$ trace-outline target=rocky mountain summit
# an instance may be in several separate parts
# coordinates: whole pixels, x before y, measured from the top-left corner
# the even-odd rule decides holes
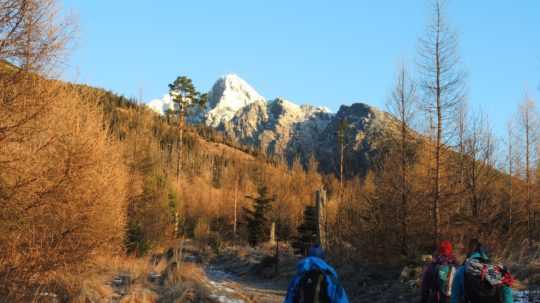
[[[298,156],[305,164],[312,155],[319,161],[323,170],[327,172],[336,172],[339,158],[338,135],[340,127],[342,127],[345,140],[345,162],[351,169],[352,174],[363,174],[380,151],[379,145],[380,139],[384,133],[392,124],[393,119],[389,114],[363,103],[355,103],[341,106],[337,113],[331,113],[327,108],[308,105],[298,105],[281,97],[269,100],[263,97],[245,81],[236,75],[230,74],[218,79],[209,92],[209,100],[206,108],[198,120],[208,126],[224,132],[227,136],[240,143],[253,146],[271,155],[283,157],[290,160]],[[154,100],[148,103],[149,107],[162,115],[165,109],[172,108],[170,97],[166,96],[162,99]]]
[[[209,126],[216,128],[220,127],[224,124],[230,122],[238,111],[250,105],[255,102],[265,102],[265,98],[261,96],[245,81],[234,74],[230,74],[217,80],[208,94],[209,98],[207,106],[207,110],[204,119],[205,123]]]

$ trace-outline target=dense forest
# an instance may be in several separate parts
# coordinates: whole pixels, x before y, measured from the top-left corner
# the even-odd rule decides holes
[[[485,114],[469,109],[466,103],[466,78],[459,61],[457,36],[445,19],[444,8],[435,0],[433,20],[420,40],[418,68],[413,70],[404,65],[398,69],[388,108],[393,118],[382,140],[381,154],[365,176],[351,178],[343,147],[337,156],[335,173],[323,173],[313,157],[308,161],[271,156],[252,146],[242,146],[213,128],[187,122],[189,100],[205,99],[185,78],[168,86],[180,109],[161,116],[146,107],[140,99],[124,97],[102,89],[57,81],[54,74],[72,36],[73,24],[59,15],[55,1],[27,1],[1,0],[0,5],[0,61],[0,187],[0,296],[9,302],[27,301],[41,288],[61,286],[76,294],[86,273],[91,271],[98,257],[117,255],[143,256],[176,239],[192,238],[206,244],[217,252],[227,245],[255,245],[269,240],[271,223],[275,223],[277,240],[290,243],[298,240],[306,208],[314,203],[316,189],[325,188],[328,194],[326,225],[330,258],[342,263],[353,262],[402,264],[432,251],[439,240],[448,239],[461,243],[472,236],[480,238],[498,255],[519,260],[531,255],[540,236],[538,212],[540,187],[537,162],[538,115],[534,100],[526,94],[508,124],[508,137],[496,139]],[[349,144],[340,135],[337,147]]]

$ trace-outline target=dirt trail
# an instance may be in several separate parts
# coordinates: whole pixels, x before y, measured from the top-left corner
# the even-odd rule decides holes
[[[208,267],[206,271],[208,279],[207,283],[212,292],[211,297],[221,303],[248,303],[252,302],[263,303],[279,303],[283,302],[286,293],[286,289],[282,289],[277,285],[271,281],[252,281],[227,273],[222,270],[212,267]]]

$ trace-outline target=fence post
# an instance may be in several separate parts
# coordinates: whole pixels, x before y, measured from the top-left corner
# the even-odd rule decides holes
[[[326,243],[327,245],[326,236],[326,204],[327,202],[326,191],[322,188],[316,191],[316,217],[317,223],[316,221],[317,233],[317,241],[323,249],[326,249]]]
[[[270,243],[271,245],[275,245],[276,241],[276,223],[274,222],[272,222],[270,232]]]

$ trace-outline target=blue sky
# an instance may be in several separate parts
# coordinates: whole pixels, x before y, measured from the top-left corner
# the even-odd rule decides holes
[[[105,1],[64,0],[64,8],[75,12],[79,17],[80,35],[66,67],[64,79],[103,87],[128,96],[138,96],[141,90],[145,101],[160,97],[167,92],[167,86],[177,75],[189,75],[199,90],[207,91],[219,76],[235,72],[268,99],[281,96],[296,102],[327,106],[334,111],[341,105],[360,101],[383,108],[392,86],[396,66],[403,59],[414,65],[418,38],[423,32],[428,19],[428,6],[424,0],[332,1],[249,0]],[[540,81],[540,0],[509,0],[451,0],[448,9],[450,22],[460,35],[460,51],[464,67],[468,74],[468,95],[471,106],[486,111],[497,133],[502,136],[507,121],[516,110],[526,90],[537,98]]]

